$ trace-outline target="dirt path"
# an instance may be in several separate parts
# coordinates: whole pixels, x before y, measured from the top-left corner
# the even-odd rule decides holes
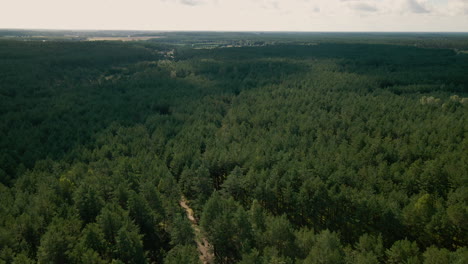
[[[199,253],[200,253],[200,259],[203,264],[214,264],[214,256],[213,252],[212,247],[207,240],[202,234],[196,218],[194,217],[194,213],[192,209],[188,206],[187,201],[183,196],[179,203],[182,208],[186,211],[187,216],[190,221],[195,234],[195,239]]]

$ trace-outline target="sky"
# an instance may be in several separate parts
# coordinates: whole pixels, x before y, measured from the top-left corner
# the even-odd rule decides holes
[[[220,31],[375,31],[459,32],[468,32],[468,0],[0,0],[0,28],[55,29],[101,29],[124,30],[177,30]]]

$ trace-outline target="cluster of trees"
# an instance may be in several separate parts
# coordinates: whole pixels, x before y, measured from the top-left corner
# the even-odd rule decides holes
[[[157,35],[165,37],[152,39],[151,41],[160,43],[183,44],[198,47],[208,47],[245,46],[274,45],[280,44],[309,45],[328,43],[363,44],[385,44],[442,49],[452,49],[460,51],[464,51],[468,50],[468,38],[466,33],[388,33],[342,32],[162,32]],[[128,32],[113,32],[113,35],[120,34],[124,36],[130,35],[137,36],[140,34]],[[147,32],[142,34],[144,37],[152,34]],[[41,32],[41,35],[48,34]],[[89,35],[86,31],[84,35]],[[107,32],[98,32],[102,34]]]
[[[316,45],[284,45],[204,50],[151,43],[71,42],[0,42],[0,93],[0,263],[199,263],[193,228],[178,203],[183,194],[198,217],[202,233],[212,245],[216,263],[466,263],[468,259],[468,136],[468,78],[468,56],[450,50],[426,49],[405,46],[333,43]],[[174,61],[161,57],[162,52],[176,48]]]

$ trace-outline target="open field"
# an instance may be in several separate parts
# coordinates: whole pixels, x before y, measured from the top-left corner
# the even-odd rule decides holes
[[[123,42],[130,41],[145,41],[153,39],[164,38],[164,36],[142,36],[136,37],[128,36],[126,37],[91,37],[86,39],[89,41],[125,41]]]

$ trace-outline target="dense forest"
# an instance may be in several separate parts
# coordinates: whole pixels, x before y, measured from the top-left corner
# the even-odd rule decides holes
[[[163,38],[136,42],[104,41],[28,41],[6,38],[0,39],[0,263],[169,263],[241,263],[245,264],[380,263],[468,263],[468,51],[468,36],[366,36],[289,34],[261,36],[246,40],[240,35],[174,33]],[[213,259],[207,260],[200,257],[200,240],[207,240]],[[189,219],[182,202],[193,208],[195,219]],[[189,40],[211,44],[204,48]]]

